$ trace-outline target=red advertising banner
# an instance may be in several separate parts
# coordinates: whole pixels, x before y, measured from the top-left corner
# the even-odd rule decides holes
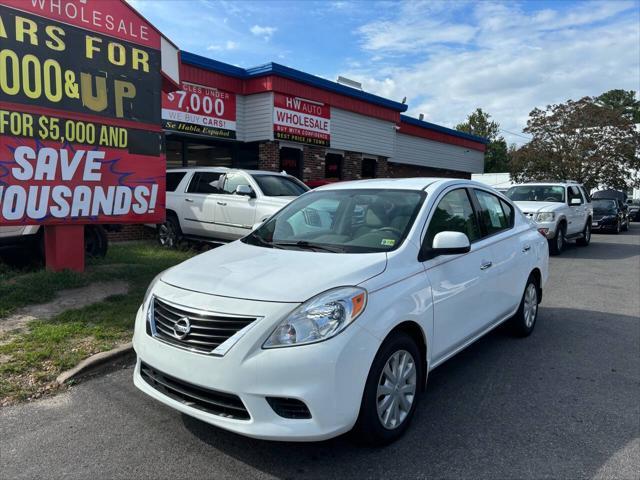
[[[330,146],[330,107],[326,104],[279,93],[274,93],[274,115],[273,119],[274,129],[274,135],[276,139],[323,146]]]
[[[219,138],[236,139],[236,94],[210,87],[183,82],[179,91],[162,94],[162,118],[163,128],[180,132],[196,134]]]
[[[161,151],[160,103],[160,34],[121,0],[0,0],[0,212],[0,225],[115,223],[159,223],[164,220],[165,190],[165,158]]]

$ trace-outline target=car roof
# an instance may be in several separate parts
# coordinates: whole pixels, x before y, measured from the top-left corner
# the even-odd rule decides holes
[[[530,182],[528,183],[515,184],[511,186],[513,187],[522,186],[559,186],[563,187],[570,186],[582,186],[582,184],[576,183],[570,182],[572,183],[560,182]]]
[[[240,169],[224,167],[200,166],[189,166],[187,167],[173,167],[167,168],[167,172],[185,172],[197,170],[197,171],[214,172],[243,172],[252,175],[282,175],[284,176],[289,174],[282,172],[260,170]]]
[[[440,187],[445,187],[451,185],[457,185],[474,186],[482,188],[492,188],[485,184],[465,179],[456,179],[433,177],[415,177],[411,178],[384,178],[361,180],[349,181],[332,183],[318,187],[316,191],[344,189],[392,189],[415,190],[434,190]]]

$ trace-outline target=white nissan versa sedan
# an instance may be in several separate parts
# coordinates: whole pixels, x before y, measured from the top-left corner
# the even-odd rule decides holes
[[[133,382],[143,392],[177,410],[225,429],[260,439],[309,441],[326,439],[354,429],[360,437],[371,443],[384,444],[397,439],[408,427],[430,371],[508,318],[519,335],[528,336],[534,328],[543,287],[548,277],[548,249],[546,240],[507,198],[482,184],[464,180],[418,178],[371,180],[334,184],[303,194],[242,239],[203,254],[161,273],[152,283],[137,314],[133,344],[138,355]]]

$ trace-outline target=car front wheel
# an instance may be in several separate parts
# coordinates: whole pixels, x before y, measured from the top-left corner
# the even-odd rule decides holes
[[[177,220],[174,216],[167,216],[165,223],[158,226],[158,241],[161,246],[167,248],[175,248],[180,240],[181,232],[179,224]]]
[[[398,439],[406,430],[414,414],[421,389],[421,383],[424,377],[420,352],[414,340],[404,332],[396,332],[387,338],[380,348],[374,360],[366,383],[358,419],[353,432],[360,442],[372,445],[386,445]]]
[[[549,240],[549,247],[551,255],[560,255],[564,249],[565,243],[565,232],[566,228],[563,223],[558,227],[556,235],[553,239]]]

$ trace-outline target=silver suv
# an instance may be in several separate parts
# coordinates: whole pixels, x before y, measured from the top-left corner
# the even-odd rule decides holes
[[[512,186],[506,193],[507,197],[511,199],[527,217],[536,223],[539,231],[548,239],[551,254],[558,255],[563,251],[567,241],[575,239],[578,245],[586,246],[590,243],[593,212],[590,198],[582,185],[572,182],[563,183],[529,183]]]

